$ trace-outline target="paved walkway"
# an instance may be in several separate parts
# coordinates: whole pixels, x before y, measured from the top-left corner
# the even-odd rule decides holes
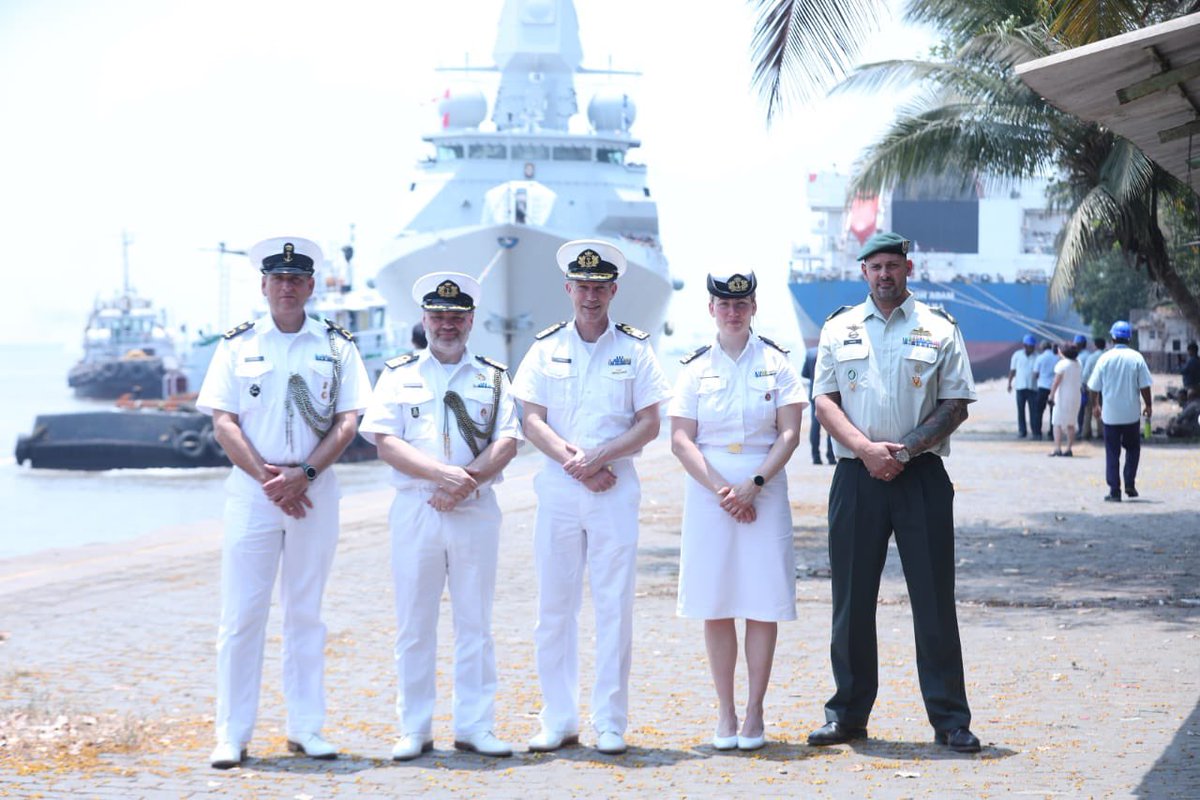
[[[789,469],[798,555],[799,621],[783,625],[768,704],[768,747],[754,754],[715,753],[708,743],[716,717],[699,624],[673,615],[683,474],[660,438],[639,462],[644,481],[629,753],[603,757],[588,746],[496,761],[451,750],[449,714],[451,643],[448,613],[442,615],[436,751],[414,762],[395,764],[387,758],[394,739],[393,620],[385,517],[390,491],[351,496],[344,504],[342,540],[327,596],[329,737],[343,748],[341,760],[321,763],[287,755],[284,744],[277,612],[272,616],[259,730],[245,768],[222,773],[209,768],[220,531],[212,522],[134,542],[0,561],[0,797],[132,798],[474,796],[527,798],[620,796],[957,797],[1200,797],[1200,493],[1200,447],[1163,444],[1144,449],[1140,502],[1103,504],[1103,447],[1083,443],[1072,460],[1046,458],[1046,443],[1018,442],[1009,435],[1011,402],[1000,384],[988,384],[948,463],[957,491],[960,619],[975,730],[986,744],[981,755],[960,756],[932,744],[916,684],[910,615],[898,559],[890,558],[878,607],[882,687],[866,744],[820,749],[805,746],[805,733],[823,721],[822,705],[833,687],[827,657],[830,609],[824,514],[831,469],[808,464],[806,439]],[[496,733],[520,746],[537,730],[538,691],[533,670],[532,475],[539,459],[522,455],[499,492],[505,515],[495,629],[501,681]],[[584,650],[584,698],[591,683],[591,654]],[[585,603],[583,641],[590,645],[591,607]]]

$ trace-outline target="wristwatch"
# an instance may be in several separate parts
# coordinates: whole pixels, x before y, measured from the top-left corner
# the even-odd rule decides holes
[[[761,475],[755,475],[753,478],[753,482],[756,486],[761,487],[765,485],[765,478]]]
[[[895,459],[902,464],[906,464],[910,461],[911,457],[909,450],[906,447],[901,449],[894,454]]]
[[[299,465],[308,481],[311,482],[317,478],[318,472],[316,468],[306,462]]]

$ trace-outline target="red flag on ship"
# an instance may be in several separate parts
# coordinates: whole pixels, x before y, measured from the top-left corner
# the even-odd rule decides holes
[[[867,198],[856,197],[851,204],[848,219],[848,229],[859,241],[861,245],[877,230],[877,218],[879,202],[878,196],[865,197]]]

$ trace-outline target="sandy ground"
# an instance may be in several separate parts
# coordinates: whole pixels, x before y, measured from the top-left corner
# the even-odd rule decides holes
[[[975,729],[986,745],[980,755],[955,755],[933,744],[916,685],[910,614],[898,558],[889,558],[878,611],[882,687],[865,744],[817,749],[803,743],[833,688],[827,656],[830,618],[825,506],[832,467],[810,465],[806,438],[789,469],[797,551],[799,621],[782,625],[768,707],[768,747],[753,754],[718,753],[708,744],[716,716],[699,624],[673,615],[683,475],[662,438],[642,456],[643,498],[629,753],[602,757],[588,745],[542,756],[524,753],[523,742],[537,730],[538,692],[533,667],[534,584],[531,545],[535,456],[519,456],[499,494],[505,515],[495,626],[500,674],[496,732],[521,750],[511,759],[491,760],[450,750],[450,632],[448,608],[442,615],[437,750],[416,761],[398,765],[387,758],[395,735],[391,654],[393,624],[386,524],[389,490],[353,496],[343,503],[343,535],[326,599],[328,734],[343,750],[336,763],[287,756],[284,745],[277,609],[271,620],[259,729],[246,766],[225,773],[209,769],[220,529],[215,522],[166,531],[129,544],[89,547],[0,561],[0,797],[380,797],[424,793],[434,796],[559,797],[635,796],[942,797],[1200,797],[1200,446],[1156,442],[1143,449],[1139,501],[1105,504],[1103,446],[1082,442],[1073,460],[1047,458],[1048,444],[1015,440],[1014,404],[1000,381],[985,384],[947,464],[956,486],[959,615]],[[591,684],[590,647],[584,647],[584,698]],[[582,641],[591,643],[591,608],[585,602]]]

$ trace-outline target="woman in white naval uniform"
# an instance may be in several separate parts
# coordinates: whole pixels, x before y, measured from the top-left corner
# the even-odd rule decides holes
[[[398,677],[397,710],[402,735],[391,752],[395,761],[411,760],[432,749],[436,683],[437,625],[443,588],[449,583],[455,641],[453,711],[455,748],[495,757],[511,756],[511,747],[493,734],[497,674],[491,625],[501,523],[501,514],[493,486],[501,481],[501,471],[516,453],[520,431],[504,365],[471,353],[467,344],[481,290],[477,280],[459,273],[439,272],[423,276],[414,283],[413,298],[421,306],[429,349],[388,361],[360,429],[390,466],[396,493],[389,517],[397,626],[395,661]]]
[[[218,742],[210,760],[214,768],[228,769],[242,762],[255,724],[261,680],[266,628],[273,585],[278,572],[283,620],[282,680],[287,707],[288,749],[317,758],[336,758],[336,749],[320,736],[325,710],[323,663],[326,630],[320,615],[323,592],[338,540],[340,493],[332,465],[354,437],[358,414],[367,406],[370,389],[366,372],[349,332],[306,316],[304,305],[314,289],[314,266],[324,262],[319,247],[308,240],[291,237],[264,240],[250,250],[250,260],[263,272],[262,289],[271,313],[254,323],[245,323],[226,333],[211,362],[197,400],[198,409],[213,416],[214,434],[235,466],[226,483],[225,526],[221,573],[221,612],[218,636],[218,691],[215,727]]]
[[[705,642],[720,709],[713,745],[717,749],[758,749],[765,744],[763,704],[773,662],[778,620],[795,620],[795,565],[791,514],[784,468],[797,445],[807,393],[784,351],[768,339],[752,334],[750,324],[756,309],[756,278],[752,272],[721,277],[708,276],[709,310],[717,325],[717,341],[685,357],[668,410],[672,427],[672,449],[687,471],[678,598],[678,615],[705,620]],[[745,647],[748,675],[748,700],[740,732],[734,702],[734,675],[738,651],[736,617],[745,619]]]

